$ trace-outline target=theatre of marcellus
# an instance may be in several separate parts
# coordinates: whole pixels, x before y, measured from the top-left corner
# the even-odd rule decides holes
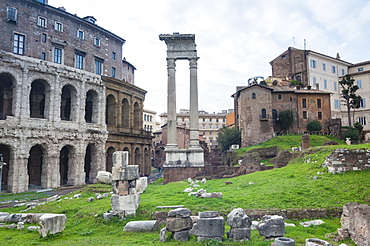
[[[114,151],[129,151],[129,164],[139,165],[141,177],[149,175],[151,168],[150,156],[151,148],[151,133],[143,130],[143,107],[146,91],[134,85],[134,66],[123,58],[122,49],[125,40],[97,25],[93,15],[81,18],[66,11],[63,7],[57,8],[48,5],[48,0],[0,0],[0,97],[0,152],[5,163],[2,172],[2,189],[13,193],[22,192],[32,189],[55,188],[66,185],[81,185],[95,182],[98,171],[112,171],[112,155]]]

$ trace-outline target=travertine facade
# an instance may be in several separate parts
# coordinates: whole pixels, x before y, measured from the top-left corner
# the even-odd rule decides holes
[[[63,185],[79,185],[94,182],[97,172],[109,168],[109,152],[115,143],[119,151],[127,147],[133,159],[132,163],[140,163],[142,175],[148,174],[150,167],[149,157],[151,137],[142,132],[142,112],[145,91],[133,85],[135,68],[122,58],[122,46],[125,40],[98,26],[94,17],[90,16],[83,18],[70,14],[63,8],[57,8],[47,5],[47,1],[17,0],[0,0],[0,89],[0,152],[7,164],[4,168],[2,178],[2,188],[12,192],[20,192],[35,188],[54,188]],[[121,101],[112,106],[112,96]],[[122,115],[119,121],[109,116],[117,117]],[[128,104],[122,104],[126,97]]]

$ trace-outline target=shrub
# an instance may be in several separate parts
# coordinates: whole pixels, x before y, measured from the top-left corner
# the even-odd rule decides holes
[[[353,141],[358,141],[359,139],[359,134],[358,130],[352,127],[349,127],[347,131],[343,134],[343,140],[346,140],[346,138],[350,138]]]
[[[316,120],[314,121],[312,121],[307,124],[307,130],[311,132],[316,132],[321,131],[322,127],[320,122]]]

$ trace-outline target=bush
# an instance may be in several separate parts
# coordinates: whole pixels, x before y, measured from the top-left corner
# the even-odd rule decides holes
[[[353,141],[358,141],[359,139],[359,134],[358,130],[354,129],[356,128],[350,127],[349,127],[347,131],[343,134],[343,140],[346,140],[346,138],[350,138]]]
[[[306,126],[308,131],[312,132],[316,132],[321,131],[322,127],[320,122],[316,120],[314,121],[312,121],[307,124],[307,126]]]

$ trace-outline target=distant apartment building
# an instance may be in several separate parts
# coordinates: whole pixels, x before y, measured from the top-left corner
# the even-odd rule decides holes
[[[160,130],[160,123],[156,121],[156,118],[157,112],[151,110],[145,109],[144,108],[143,117],[143,128],[145,131],[154,132]]]
[[[237,87],[237,91],[233,94],[235,109],[235,125],[241,132],[241,147],[245,147],[257,144],[268,140],[275,136],[276,132],[284,131],[279,123],[279,113],[286,110],[290,110],[293,114],[294,121],[288,131],[296,134],[305,132],[307,123],[316,120],[320,122],[324,131],[334,131],[337,127],[331,122],[330,99],[330,93],[321,91],[298,87],[298,88],[286,86],[269,86],[254,84],[246,87]]]
[[[216,148],[218,147],[217,137],[219,129],[226,126],[226,115],[228,114],[228,110],[222,110],[222,113],[210,113],[203,111],[199,111],[199,129],[200,139],[203,139],[207,145],[209,149]],[[189,129],[190,125],[190,111],[186,109],[181,109],[177,116],[177,126],[183,126]],[[160,114],[161,121],[161,125],[167,124],[167,114]]]
[[[272,69],[272,76],[289,80],[295,80],[301,82],[303,86],[310,86],[315,89],[332,93],[331,100],[331,111],[332,118],[342,118],[342,125],[348,125],[348,120],[346,112],[346,108],[343,103],[341,96],[342,89],[338,82],[347,74],[350,74],[355,80],[360,89],[356,93],[362,97],[360,108],[355,110],[353,118],[364,126],[364,131],[370,131],[370,127],[369,123],[370,117],[370,105],[366,102],[370,100],[370,81],[369,77],[370,69],[370,61],[363,62],[355,64],[341,60],[338,54],[336,58],[309,50],[302,50],[290,47],[287,50],[270,62]]]

